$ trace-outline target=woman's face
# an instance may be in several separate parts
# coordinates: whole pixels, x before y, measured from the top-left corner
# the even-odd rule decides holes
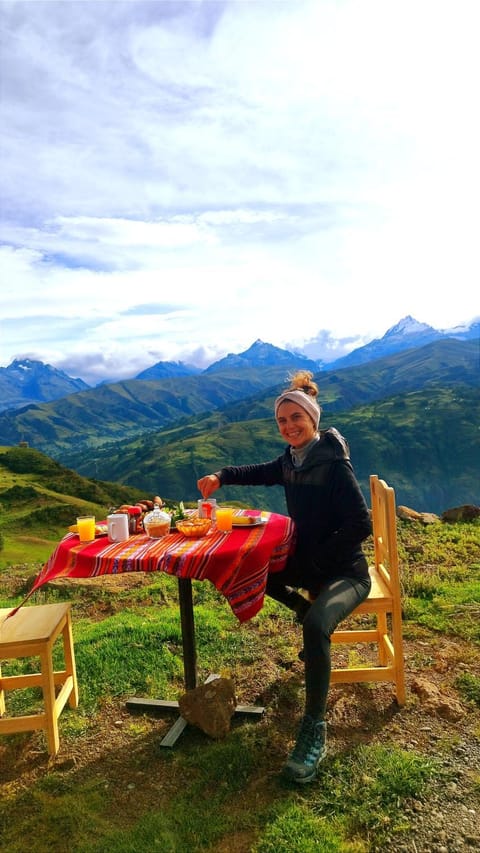
[[[277,411],[277,424],[281,435],[286,442],[295,448],[299,448],[311,441],[316,434],[316,428],[311,418],[308,414],[302,407],[295,403],[287,400],[281,403]]]

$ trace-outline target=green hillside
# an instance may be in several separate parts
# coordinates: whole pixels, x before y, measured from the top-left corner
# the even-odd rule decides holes
[[[64,467],[39,451],[21,447],[0,447],[0,567],[16,563],[27,563],[45,560],[61,536],[65,534],[67,526],[74,523],[77,515],[93,513],[98,520],[103,519],[110,507],[146,496],[137,489],[116,484],[90,480]]]
[[[265,385],[275,374],[267,369],[262,379],[253,369],[246,369],[237,377],[214,374],[154,382],[133,380],[82,392],[52,403],[0,415],[0,441],[15,446],[22,440],[87,478],[125,484],[146,494],[161,494],[190,501],[198,499],[197,478],[226,464],[258,462],[273,458],[284,450],[272,416],[274,399],[286,383]],[[376,472],[396,485],[398,502],[420,510],[436,512],[465,503],[480,504],[479,383],[478,341],[463,342],[447,339],[359,366],[316,375],[323,410],[322,427],[337,426],[350,442],[352,461],[366,496],[369,473]],[[225,489],[221,497],[279,511],[285,510],[282,489]]]
[[[47,403],[27,406],[22,409],[0,413],[0,443],[13,445],[22,440],[56,457],[72,448],[84,450],[101,446],[109,441],[135,437],[148,431],[162,428],[180,420],[222,407],[243,398],[251,396],[284,379],[285,367],[260,371],[244,370],[235,377],[218,373],[172,378],[155,381],[129,380],[113,384],[106,384]]]
[[[419,510],[440,513],[449,507],[467,503],[480,504],[480,442],[478,432],[480,417],[480,397],[477,389],[466,386],[412,392],[354,408],[347,413],[323,411],[321,427],[335,426],[348,438],[353,463],[364,492],[367,497],[369,474],[376,473],[395,484],[398,502]],[[268,417],[235,421],[229,420],[226,412],[217,412],[191,423],[175,427],[132,442],[108,449],[95,457],[95,464],[104,479],[123,482],[151,492],[156,490],[191,501],[198,497],[197,478],[224,465],[261,462],[279,456],[284,447],[270,412]],[[277,511],[284,511],[283,490],[274,488],[267,489],[226,487],[221,491],[222,500],[236,500]],[[92,460],[78,461],[76,467],[85,474],[92,470]],[[229,411],[230,419],[239,414],[238,406]]]
[[[284,364],[276,367],[240,368],[234,376],[231,370],[154,381],[130,380],[79,392],[47,404],[29,406],[0,414],[0,444],[14,445],[22,441],[75,468],[77,464],[71,464],[75,454],[81,459],[90,450],[96,451],[116,441],[132,441],[143,435],[196,419],[213,411],[224,411],[226,419],[239,421],[271,416],[274,398],[287,384],[286,369]],[[477,387],[480,383],[479,360],[479,342],[444,339],[420,348],[406,351],[355,367],[316,373],[322,405],[327,412],[348,411],[356,406],[423,388],[450,387],[460,384]]]

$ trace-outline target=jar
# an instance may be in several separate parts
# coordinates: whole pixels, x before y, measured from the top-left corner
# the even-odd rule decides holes
[[[152,511],[146,514],[143,520],[143,524],[145,532],[149,538],[158,539],[166,535],[170,532],[171,516],[167,513],[161,510],[157,504]]]
[[[214,524],[216,517],[216,499],[209,498],[207,499],[199,499],[197,503],[198,510],[198,514],[199,518],[209,518]]]

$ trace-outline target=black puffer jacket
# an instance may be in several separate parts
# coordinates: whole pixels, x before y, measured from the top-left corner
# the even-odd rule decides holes
[[[297,542],[294,560],[298,568],[298,584],[310,589],[323,580],[339,576],[367,576],[367,569],[361,545],[371,532],[371,523],[368,508],[355,476],[348,454],[348,444],[336,429],[331,428],[320,432],[320,440],[314,444],[300,467],[294,468],[289,448],[278,458],[269,462],[253,465],[224,467],[217,474],[222,485],[283,485],[285,492],[288,511],[297,526]]]

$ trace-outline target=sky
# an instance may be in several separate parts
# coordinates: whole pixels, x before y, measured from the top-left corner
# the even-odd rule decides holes
[[[162,0],[40,0],[0,2],[0,277],[0,367],[16,358],[35,357],[91,384],[130,377],[159,361],[181,361],[203,368],[228,353],[244,351],[257,339],[328,362],[380,336],[407,314],[440,330],[470,323],[480,315],[480,254],[478,248],[480,180],[480,125],[478,109],[480,3],[476,0]]]

